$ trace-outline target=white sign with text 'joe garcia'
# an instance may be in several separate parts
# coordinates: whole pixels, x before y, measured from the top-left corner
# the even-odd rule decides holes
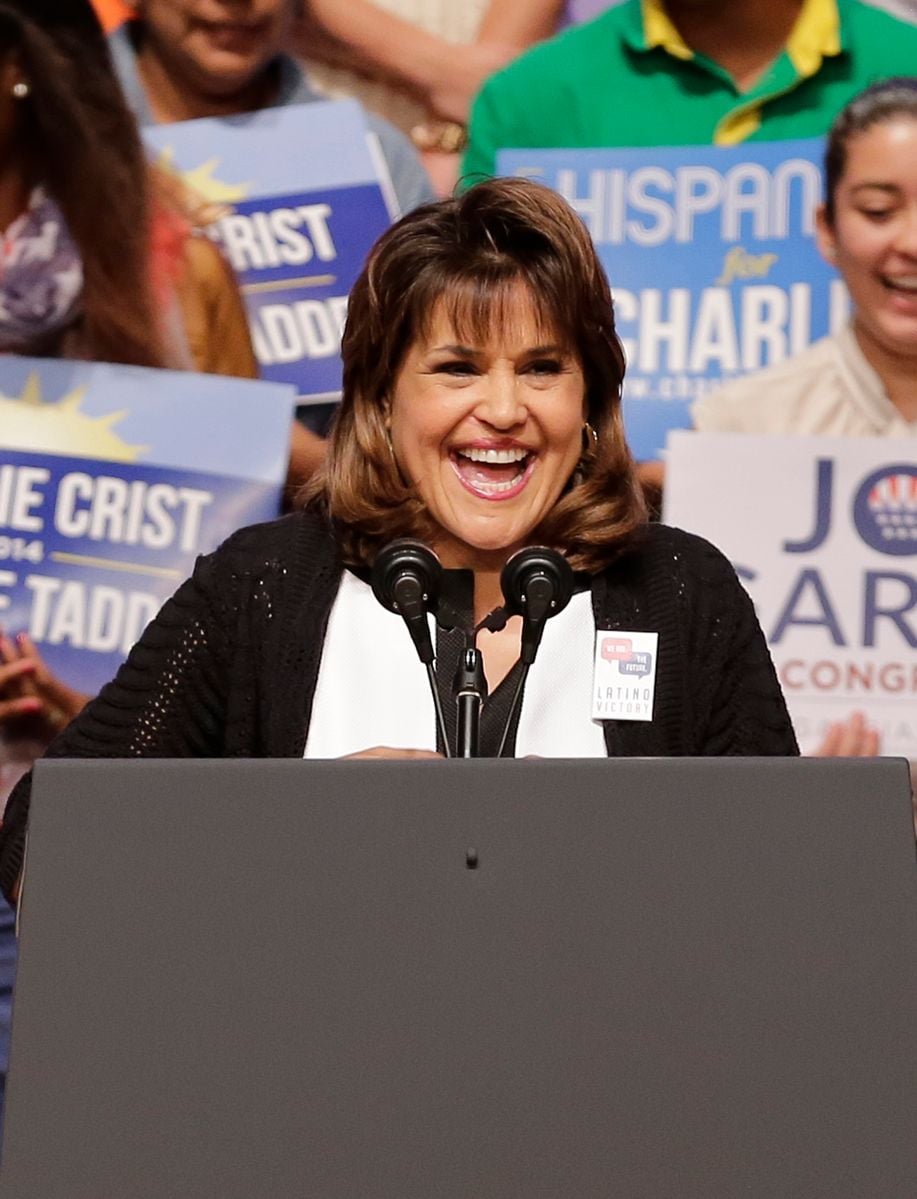
[[[756,436],[680,432],[670,435],[667,463],[665,521],[707,537],[730,558],[754,600],[804,753],[815,748],[829,724],[861,710],[882,734],[882,752],[917,759],[917,440]]]

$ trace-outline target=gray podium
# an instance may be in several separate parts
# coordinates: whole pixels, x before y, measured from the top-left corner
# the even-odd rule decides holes
[[[6,1199],[765,1199],[905,1199],[917,1195],[917,869],[905,763],[730,760],[387,763],[219,762],[41,762],[38,767],[21,918],[21,944],[0,1194]]]

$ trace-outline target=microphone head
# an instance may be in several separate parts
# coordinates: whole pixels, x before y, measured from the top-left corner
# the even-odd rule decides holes
[[[546,601],[548,609],[545,613],[545,618],[558,613],[566,607],[573,593],[575,585],[574,572],[564,556],[550,547],[535,546],[521,549],[507,561],[502,571],[500,580],[507,611],[514,615],[519,614],[525,615],[529,612],[533,597],[528,591],[534,585],[540,600]]]
[[[431,608],[435,603],[439,593],[442,568],[437,556],[421,542],[408,538],[401,538],[390,543],[378,552],[373,564],[370,580],[373,592],[379,603],[388,610],[397,614],[404,615],[397,593],[399,583],[406,579],[414,580],[418,586],[426,607]]]

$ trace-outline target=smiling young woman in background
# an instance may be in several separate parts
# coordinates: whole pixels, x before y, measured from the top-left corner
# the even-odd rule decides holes
[[[846,435],[917,436],[917,76],[890,79],[865,90],[840,112],[829,132],[825,162],[825,201],[817,215],[817,237],[822,254],[838,269],[850,293],[853,311],[849,325],[787,361],[729,384],[699,402],[693,407],[694,426],[703,431],[719,431]]]

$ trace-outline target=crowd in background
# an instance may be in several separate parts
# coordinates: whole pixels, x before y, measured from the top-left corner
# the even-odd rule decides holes
[[[147,186],[137,184],[144,167],[136,127],[313,102],[324,96],[356,95],[380,140],[402,211],[495,171],[497,153],[505,148],[702,145],[823,136],[846,104],[877,79],[910,76],[917,61],[917,5],[907,0],[872,5],[856,0],[736,0],[728,6],[682,0],[530,0],[464,0],[93,0],[107,32],[115,80],[96,40],[74,15],[60,22],[47,0],[8,6],[47,28],[86,78],[86,62],[94,60],[89,91],[57,125],[44,94],[12,101],[11,113],[49,107],[27,157],[13,145],[0,198],[0,222],[8,229],[38,194],[43,206],[29,218],[34,226],[50,203],[62,208],[61,253],[83,258],[86,300],[82,319],[73,321],[63,300],[60,336],[29,330],[9,350],[164,365],[250,376],[257,370],[230,273],[162,172],[149,169]],[[857,328],[813,349],[800,364],[774,367],[782,396],[767,406],[754,402],[760,384],[747,378],[695,406],[694,419],[704,429],[906,434],[915,430],[909,349],[870,335],[868,311]],[[848,227],[861,208],[844,173],[849,137],[879,123],[868,139],[856,138],[851,168],[858,173],[865,146],[908,135],[908,112],[891,132],[885,119],[911,103],[897,94],[864,109],[836,139],[827,205],[818,218],[821,249],[848,279],[864,256],[880,252]],[[5,717],[16,717],[37,701],[28,687],[41,672],[32,645],[18,653],[7,639],[8,678]],[[290,484],[305,481],[322,460],[322,439],[294,421],[290,461]],[[882,167],[894,160],[896,201],[881,218],[886,244],[908,220],[906,158],[888,145]],[[96,214],[93,192],[124,195],[105,241],[82,232]],[[903,282],[894,296],[869,297],[853,280],[854,299],[907,307],[908,247],[890,273]],[[127,229],[138,227],[148,209],[154,226],[151,269],[144,273]],[[51,161],[70,162],[81,139],[90,150],[78,187],[56,181]],[[644,463],[641,478],[655,500],[664,478],[658,463]],[[78,81],[64,74],[54,104],[65,106]],[[908,311],[894,316],[907,343]],[[48,170],[48,193],[34,189]],[[818,377],[817,396],[804,381]],[[90,10],[83,0],[71,12]]]
[[[323,96],[356,95],[369,111],[370,128],[378,135],[402,212],[494,170],[501,148],[734,144],[824,135],[842,109],[846,115],[832,136],[826,203],[818,216],[819,246],[848,282],[856,310],[852,326],[791,362],[733,384],[694,406],[695,421],[702,429],[907,435],[917,430],[913,381],[917,341],[914,317],[917,94],[911,73],[917,60],[917,7],[909,0],[878,6],[854,0],[735,0],[728,6],[672,0],[626,0],[622,3],[496,0],[196,0],[93,0],[108,35],[108,51],[88,0],[78,0],[63,13],[54,0],[7,0],[0,9],[8,50],[4,63],[0,223],[6,231],[6,286],[18,298],[0,327],[0,350],[43,356],[76,357],[255,377],[257,368],[233,275],[171,178],[146,162],[137,127],[317,101]],[[5,635],[0,642],[0,722],[28,719],[41,741],[76,713],[86,698],[49,674],[29,638]],[[320,437],[293,422],[289,480],[296,486],[313,474],[325,451]],[[14,267],[49,226],[57,237],[46,280],[37,270]],[[901,77],[893,89],[844,108],[869,85],[889,76]],[[661,470],[646,463],[646,487],[661,486]],[[104,236],[98,234],[97,213],[104,202],[108,216]]]
[[[761,380],[744,379],[697,405],[695,421],[703,429],[915,436],[917,428],[917,79],[917,0],[889,0],[880,6],[845,0],[734,0],[727,4],[652,0],[329,0],[94,0],[108,34],[108,50],[86,0],[62,6],[52,0],[2,0],[0,9],[0,225],[5,230],[3,275],[14,271],[11,246],[27,247],[50,222],[55,232],[52,281],[21,270],[16,293],[43,297],[0,319],[0,351],[45,356],[76,357],[253,377],[257,372],[239,295],[229,269],[169,180],[145,162],[138,127],[354,94],[371,115],[403,211],[450,191],[459,179],[493,174],[499,150],[509,148],[735,144],[825,135],[840,112],[829,152],[826,203],[818,218],[820,246],[848,283],[856,314],[849,329],[767,374],[768,406],[760,404]],[[0,638],[0,725],[27,721],[35,744],[43,744],[80,709],[86,697],[51,676],[27,636],[14,641],[7,629]],[[295,423],[291,438],[290,479],[299,484],[313,473],[325,452],[321,439]],[[826,752],[876,752],[876,735],[858,720],[830,731]],[[894,86],[856,101],[858,94],[886,77],[901,77]],[[102,236],[97,221],[101,205],[108,215]]]

